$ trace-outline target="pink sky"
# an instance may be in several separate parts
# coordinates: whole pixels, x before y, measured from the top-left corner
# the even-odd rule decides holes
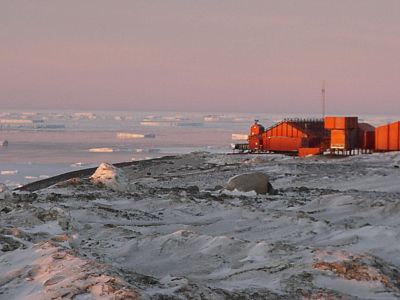
[[[399,113],[400,106],[400,1],[396,0],[301,0],[249,0],[68,0],[63,1],[43,0],[2,0],[0,6],[0,108],[47,108],[204,111],[221,111],[305,113],[320,113],[320,91],[322,80],[326,80],[328,113]]]

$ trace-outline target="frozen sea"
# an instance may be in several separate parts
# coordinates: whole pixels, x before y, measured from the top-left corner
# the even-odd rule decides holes
[[[0,110],[0,141],[8,141],[8,147],[0,147],[0,181],[12,188],[34,181],[65,172],[96,166],[102,162],[112,163],[135,160],[140,160],[170,155],[188,153],[195,151],[206,151],[214,153],[230,152],[232,143],[241,142],[232,139],[232,134],[247,134],[249,127],[254,119],[259,119],[263,125],[269,126],[286,117],[318,117],[314,115],[231,113],[154,112],[112,111],[22,111]],[[360,117],[360,121],[370,122],[373,126],[400,119],[400,116],[387,116],[369,115]]]

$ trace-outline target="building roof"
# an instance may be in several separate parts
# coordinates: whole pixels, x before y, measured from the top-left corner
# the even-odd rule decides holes
[[[362,130],[368,132],[373,132],[375,131],[375,127],[371,125],[368,123],[358,123],[358,127]]]
[[[287,118],[271,126],[264,131],[268,131],[273,129],[285,123],[289,124],[298,130],[303,132],[309,136],[321,136],[324,130],[324,120],[322,119],[311,119],[291,118]]]

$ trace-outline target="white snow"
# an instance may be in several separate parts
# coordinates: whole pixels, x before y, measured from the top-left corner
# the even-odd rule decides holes
[[[18,249],[0,252],[0,291],[10,299],[47,295],[82,284],[93,285],[92,276],[84,277],[88,269],[75,273],[73,266],[88,265],[92,271],[97,270],[95,282],[105,284],[98,276],[110,276],[122,283],[121,277],[129,278],[143,298],[162,296],[178,299],[201,298],[205,299],[256,298],[256,291],[261,298],[274,299],[398,299],[400,295],[399,275],[395,272],[400,268],[400,237],[399,168],[393,167],[400,162],[400,153],[366,155],[344,158],[313,157],[302,159],[277,155],[213,155],[205,153],[195,153],[174,158],[165,158],[119,169],[103,163],[90,178],[97,186],[84,181],[79,185],[61,189],[54,186],[37,192],[37,200],[19,201],[0,201],[0,244],[11,247],[19,240],[25,242]],[[274,195],[224,191],[223,187],[228,179],[236,175],[255,171],[267,174],[278,194]],[[37,211],[60,211],[55,219],[44,220]],[[68,252],[67,259],[49,260],[50,255],[63,256],[59,253]],[[42,268],[28,276],[29,272],[39,261]],[[69,217],[60,226],[59,216]],[[135,186],[134,192],[126,187]],[[47,280],[54,284],[44,285]]]

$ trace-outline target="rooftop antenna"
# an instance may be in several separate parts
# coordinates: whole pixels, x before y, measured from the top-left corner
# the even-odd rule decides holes
[[[321,93],[322,109],[322,117],[325,118],[326,110],[325,92],[325,80],[323,80],[322,85]]]

